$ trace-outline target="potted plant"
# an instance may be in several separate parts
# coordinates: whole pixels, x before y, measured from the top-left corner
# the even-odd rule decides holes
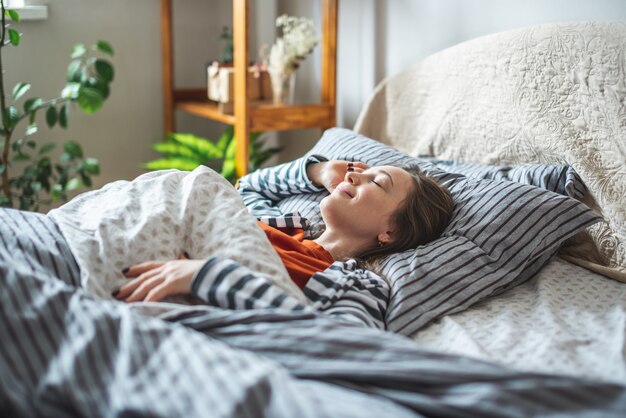
[[[143,167],[151,170],[174,169],[190,171],[201,165],[205,165],[214,169],[233,184],[237,181],[235,170],[235,157],[236,143],[233,126],[229,126],[216,142],[192,134],[180,133],[174,133],[167,136],[166,141],[152,145],[155,150],[166,156],[146,163]],[[251,133],[250,137],[249,160],[250,170],[254,171],[282,149],[274,148],[264,149],[260,133]]]
[[[19,12],[5,8],[5,0],[0,0],[1,17],[0,40],[0,111],[1,117],[0,138],[0,206],[15,207],[25,210],[38,210],[40,205],[67,198],[67,192],[92,184],[91,177],[99,174],[99,164],[96,159],[84,157],[81,145],[75,141],[68,141],[63,144],[63,152],[57,162],[53,162],[48,154],[56,147],[54,143],[39,143],[34,139],[39,128],[37,113],[45,113],[46,124],[50,129],[57,125],[67,129],[72,103],[87,114],[98,112],[109,95],[110,85],[114,77],[114,68],[108,60],[100,56],[113,56],[113,48],[105,41],[99,41],[89,48],[82,44],[75,45],[71,54],[71,61],[67,69],[66,84],[58,97],[49,99],[26,96],[32,85],[21,81],[11,88],[4,81],[4,70],[2,62],[2,48],[18,47],[23,35],[12,26],[20,20]],[[15,174],[18,168],[22,168],[22,173]],[[11,96],[6,98],[10,90]]]

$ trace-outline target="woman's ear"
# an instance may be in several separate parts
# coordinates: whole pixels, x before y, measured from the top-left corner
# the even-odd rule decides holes
[[[385,231],[387,232],[381,233],[379,234],[377,238],[379,243],[381,243],[384,245],[386,245],[392,242],[392,232],[390,231]]]

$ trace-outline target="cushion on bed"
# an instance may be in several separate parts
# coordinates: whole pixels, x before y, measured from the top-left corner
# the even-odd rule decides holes
[[[381,82],[360,115],[354,130],[413,155],[428,155],[443,159],[486,164],[566,164],[574,168],[590,191],[587,202],[601,210],[604,220],[587,229],[589,239],[581,242],[585,246],[573,253],[577,263],[611,277],[626,282],[626,97],[626,22],[576,22],[540,25],[488,35],[462,43],[434,54],[412,67]]]
[[[564,195],[578,199],[582,199],[587,193],[586,187],[576,172],[571,166],[563,165],[537,164],[528,164],[513,166],[503,166],[467,163],[450,160],[443,160],[430,157],[420,157],[420,159],[433,163],[439,168],[445,171],[481,179],[505,180],[532,185]]]
[[[392,291],[387,320],[388,329],[408,336],[439,316],[465,309],[483,298],[495,294],[526,280],[536,273],[555,253],[564,240],[601,218],[577,200],[536,187],[509,181],[485,180],[447,172],[422,159],[412,157],[392,148],[345,129],[334,128],[327,131],[309,154],[323,155],[328,158],[362,161],[369,165],[404,165],[416,162],[427,175],[437,179],[450,189],[456,205],[451,222],[439,239],[418,248],[387,257],[381,271],[392,283]],[[317,204],[325,194],[290,197],[278,203],[282,210],[292,211],[298,210],[314,223],[321,223]]]

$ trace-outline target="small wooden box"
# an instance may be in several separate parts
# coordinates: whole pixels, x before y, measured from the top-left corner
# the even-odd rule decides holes
[[[208,83],[207,84],[207,92],[209,100],[215,101],[219,103],[230,103],[234,102],[234,67],[215,66],[213,65],[207,68]],[[259,71],[254,67],[249,67],[248,74],[248,98],[251,100],[256,100],[271,99],[272,95],[270,78],[267,71]]]

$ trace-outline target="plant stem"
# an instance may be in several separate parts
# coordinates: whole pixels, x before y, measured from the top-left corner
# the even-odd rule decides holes
[[[4,0],[0,0],[1,21],[0,42],[0,111],[3,120],[6,120],[6,107],[4,79],[4,75],[1,50],[4,46],[6,31],[6,20]],[[12,198],[9,184],[8,163],[9,146],[11,138],[12,130],[8,129],[3,122],[4,136],[4,143],[2,159],[0,160],[0,164],[4,164],[4,170],[2,174],[2,192],[9,201],[9,205],[12,206]]]
[[[57,99],[52,99],[42,102],[42,104],[36,108],[38,110],[52,105],[56,105],[62,103],[70,102],[73,99],[67,98],[55,98]],[[20,115],[15,124],[16,125],[22,120],[29,116],[30,112],[25,112],[21,115]],[[0,67],[1,65],[1,58],[0,60]]]

